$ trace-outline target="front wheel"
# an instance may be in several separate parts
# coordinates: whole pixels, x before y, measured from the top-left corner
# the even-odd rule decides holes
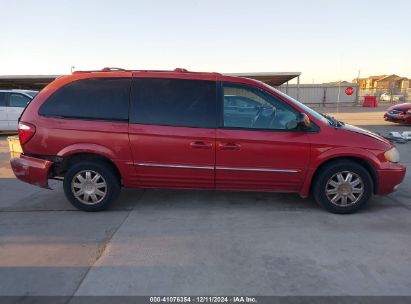
[[[100,211],[105,209],[115,200],[119,193],[120,189],[120,182],[117,176],[111,167],[103,161],[82,161],[70,167],[65,175],[63,184],[65,195],[72,205],[81,210],[88,211]]]
[[[331,163],[322,168],[315,180],[313,191],[316,201],[327,210],[333,213],[344,214],[353,213],[364,207],[370,198],[373,192],[373,182],[371,176],[365,168],[359,164],[351,161],[340,161]]]

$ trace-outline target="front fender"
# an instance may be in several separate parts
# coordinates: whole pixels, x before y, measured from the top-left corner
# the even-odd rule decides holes
[[[310,168],[318,168],[322,164],[327,161],[335,158],[346,157],[353,157],[360,158],[366,161],[372,165],[376,169],[380,168],[381,163],[376,154],[371,150],[361,148],[345,147],[339,147],[337,148],[330,148],[326,150],[318,149],[313,148],[312,154],[312,158],[310,164]]]
[[[335,148],[313,148],[310,163],[303,186],[300,192],[299,191],[300,196],[305,197],[309,196],[310,187],[312,183],[312,179],[316,171],[321,165],[330,160],[339,158],[350,157],[359,158],[365,161],[373,167],[376,171],[381,168],[381,163],[376,154],[371,150],[364,149],[360,148],[344,147],[339,147]]]

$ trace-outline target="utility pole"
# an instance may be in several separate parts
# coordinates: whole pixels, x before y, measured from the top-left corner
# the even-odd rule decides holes
[[[337,104],[337,113],[339,113],[340,96],[341,92],[341,80],[340,78],[338,89]]]
[[[361,88],[360,85],[360,78],[361,70],[358,70],[357,83],[357,91],[356,96],[355,105],[358,105],[359,103],[359,92]]]
[[[339,69],[339,82],[338,89],[337,106],[337,113],[339,113],[340,100],[341,88],[342,69],[342,65],[343,55],[341,52],[340,56]]]

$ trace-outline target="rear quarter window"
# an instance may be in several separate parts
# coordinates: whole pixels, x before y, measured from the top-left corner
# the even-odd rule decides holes
[[[43,116],[95,120],[120,121],[128,121],[128,114],[131,78],[92,78],[90,79],[84,79],[75,81],[64,86],[51,95],[39,109],[39,114]]]

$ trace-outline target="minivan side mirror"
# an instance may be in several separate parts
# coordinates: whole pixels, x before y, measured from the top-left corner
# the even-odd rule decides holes
[[[311,123],[310,119],[307,114],[303,113],[299,113],[297,117],[297,128],[301,130],[309,130],[311,127]]]

